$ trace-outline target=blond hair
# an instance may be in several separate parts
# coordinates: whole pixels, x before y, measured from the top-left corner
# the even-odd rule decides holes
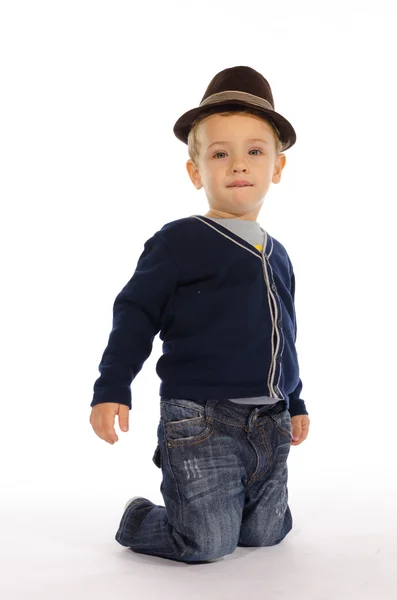
[[[215,111],[200,116],[194,121],[188,135],[188,153],[190,158],[197,167],[198,164],[198,160],[200,152],[200,143],[197,134],[199,124],[205,119],[214,114]],[[275,146],[276,156],[278,156],[282,150],[283,145],[280,139],[278,130],[274,124],[270,120],[265,118],[262,112],[246,107],[242,107],[231,111],[230,110],[220,111],[215,113],[225,116],[232,116],[243,112],[257,116],[269,124],[272,128],[275,142]]]

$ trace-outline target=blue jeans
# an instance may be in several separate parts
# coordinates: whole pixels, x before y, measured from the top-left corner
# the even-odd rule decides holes
[[[267,406],[241,405],[222,400],[211,399],[203,406],[191,400],[160,398],[160,420],[157,431],[158,444],[152,461],[162,470],[161,490],[166,507],[157,505],[142,497],[134,501],[124,512],[115,539],[122,545],[130,548],[134,551],[189,563],[212,561],[232,553],[237,546],[272,546],[280,543],[292,528],[292,515],[288,505],[287,462],[292,438],[291,419],[284,400]]]

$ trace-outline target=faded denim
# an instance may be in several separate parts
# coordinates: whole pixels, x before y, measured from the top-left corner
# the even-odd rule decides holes
[[[137,498],[124,512],[115,539],[121,544],[137,552],[190,563],[213,561],[233,552],[237,546],[272,546],[280,543],[292,528],[292,517],[288,502],[287,480],[288,476],[287,461],[292,439],[291,418],[284,401],[265,406],[241,405],[218,399],[208,400],[204,406],[190,400],[160,398],[160,420],[157,432],[159,442],[152,460],[162,471],[161,490],[166,507],[157,505],[144,498]]]

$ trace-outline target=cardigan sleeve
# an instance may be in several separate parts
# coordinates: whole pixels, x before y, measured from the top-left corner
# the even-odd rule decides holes
[[[145,361],[151,354],[154,338],[160,329],[163,310],[176,288],[178,277],[177,265],[170,249],[163,240],[161,234],[157,231],[144,245],[144,249],[138,260],[136,269],[133,275],[116,297],[113,306],[113,322],[107,345],[104,351],[98,369],[101,375],[94,383],[91,407],[101,403],[112,402],[127,405],[131,410],[131,394],[130,385],[142,368]]]
[[[301,378],[300,377],[298,383],[296,387],[289,395],[289,410],[291,417],[304,414],[309,415],[305,405],[305,401],[300,397],[300,395],[303,385]],[[295,307],[295,277],[292,265],[290,259],[288,258],[289,263],[290,267],[290,272],[291,280],[290,289],[293,301],[293,307],[294,337],[294,343],[296,342],[297,334],[297,323]]]

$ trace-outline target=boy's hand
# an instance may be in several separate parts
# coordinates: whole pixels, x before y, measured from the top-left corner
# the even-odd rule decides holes
[[[292,440],[291,445],[298,445],[302,443],[306,438],[308,434],[310,425],[310,420],[308,415],[297,415],[291,418],[292,432],[293,437]]]
[[[111,444],[113,444],[118,441],[118,437],[114,428],[115,417],[118,413],[119,421],[119,426],[122,431],[128,431],[129,407],[125,405],[117,403],[108,402],[95,405],[92,409],[90,417],[90,422],[96,434],[102,439]]]

